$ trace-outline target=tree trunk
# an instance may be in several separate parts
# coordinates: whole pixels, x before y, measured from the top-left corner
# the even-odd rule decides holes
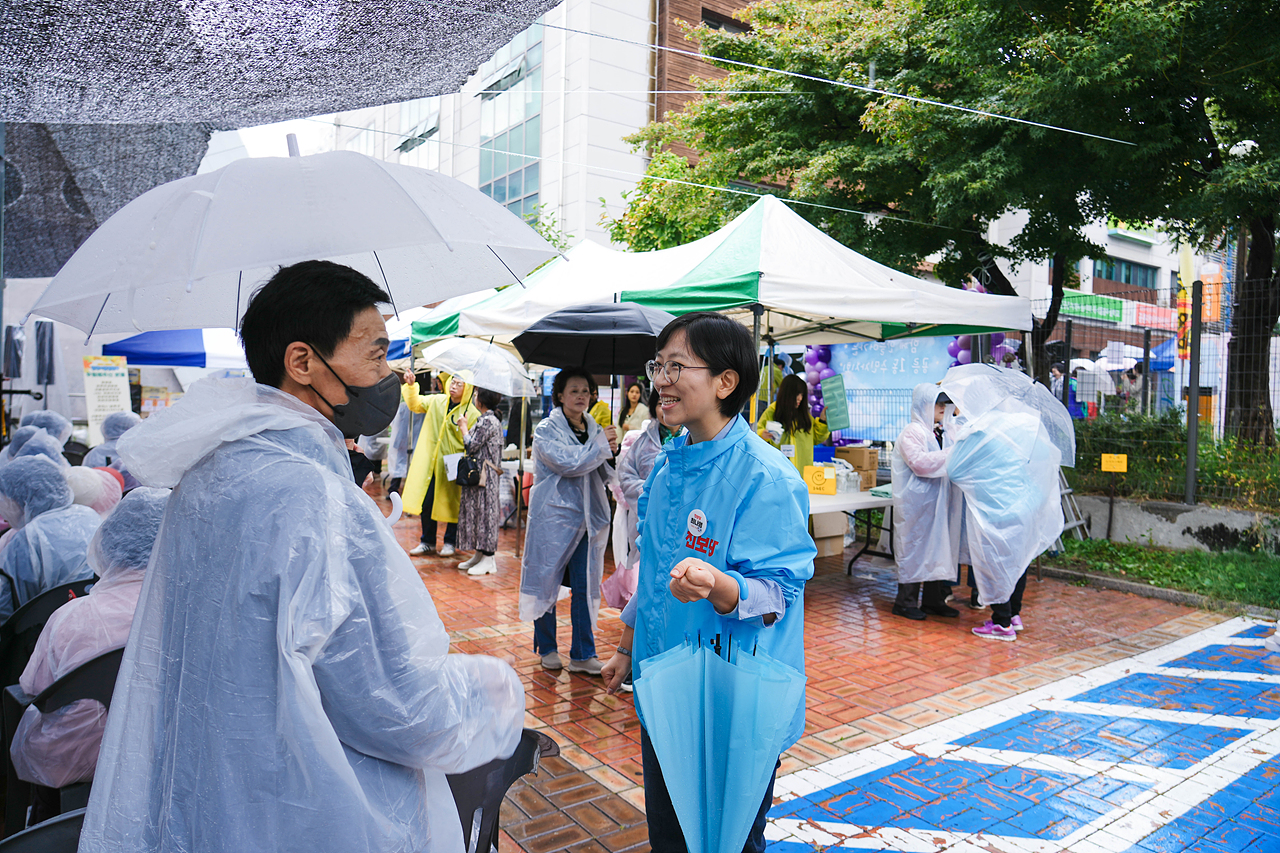
[[[1064,254],[1058,252],[1053,256],[1050,281],[1051,289],[1051,301],[1044,321],[1033,321],[1033,329],[1031,333],[1032,350],[1035,370],[1035,379],[1046,386],[1050,386],[1050,370],[1051,366],[1046,345],[1048,339],[1055,329],[1062,302],[1066,275],[1067,261]]]
[[[1280,276],[1275,275],[1275,218],[1270,215],[1256,218],[1249,223],[1249,242],[1245,276],[1236,286],[1236,299],[1228,357],[1226,415],[1228,433],[1255,444],[1274,447],[1276,440],[1273,410],[1270,401],[1270,353],[1273,331],[1280,316]]]

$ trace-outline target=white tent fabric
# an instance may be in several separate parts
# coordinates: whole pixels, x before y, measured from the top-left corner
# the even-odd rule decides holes
[[[525,279],[523,288],[514,286],[457,312],[456,330],[450,323],[437,324],[437,333],[492,337],[506,342],[547,314],[573,305],[612,301],[632,301],[680,314],[695,310],[722,311],[751,326],[753,303],[765,307],[762,330],[778,341],[793,344],[833,343],[935,334],[957,334],[956,327],[997,330],[1031,329],[1030,300],[965,291],[918,279],[878,263],[833,240],[774,197],[768,195],[716,233],[680,247],[644,253],[620,252],[585,241]]]

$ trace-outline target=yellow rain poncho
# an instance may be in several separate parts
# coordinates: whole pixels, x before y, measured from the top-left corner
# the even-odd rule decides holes
[[[460,403],[455,406],[451,403],[448,393],[421,396],[416,384],[402,385],[402,397],[412,412],[426,415],[417,440],[402,495],[405,513],[416,515],[423,514],[425,496],[434,477],[436,484],[430,518],[438,522],[456,523],[459,517],[460,487],[447,477],[444,460],[445,455],[464,452],[462,436],[455,423],[459,414],[465,411],[469,429],[479,418],[479,413],[472,403],[473,385],[466,384]],[[441,374],[443,386],[448,387],[450,377]]]
[[[779,441],[775,442],[765,433],[768,422],[776,420],[776,402],[770,404],[759,417],[756,425],[757,433],[768,442],[774,446],[784,450],[784,455],[788,455],[796,469],[802,474],[806,466],[813,465],[815,445],[823,444],[830,435],[830,430],[825,422],[812,417],[810,429],[806,431],[795,432],[785,431]]]

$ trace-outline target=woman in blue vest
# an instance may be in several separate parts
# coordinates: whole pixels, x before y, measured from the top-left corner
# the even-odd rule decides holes
[[[646,660],[684,642],[689,636],[734,636],[744,648],[756,648],[803,673],[803,588],[812,573],[816,549],[807,529],[808,491],[792,463],[760,438],[738,413],[756,390],[756,356],[750,335],[742,325],[715,313],[693,313],[669,323],[657,341],[657,354],[646,370],[658,394],[662,423],[685,430],[663,448],[639,501],[640,572],[637,591],[623,612],[624,629],[620,647],[601,672],[610,691],[616,691],[633,666],[641,679]],[[687,849],[654,749],[642,727],[641,739],[647,821],[653,853],[686,853]],[[765,818],[773,797],[771,778],[744,848],[745,853],[763,852]],[[803,734],[805,707],[801,698],[794,709],[784,751]]]

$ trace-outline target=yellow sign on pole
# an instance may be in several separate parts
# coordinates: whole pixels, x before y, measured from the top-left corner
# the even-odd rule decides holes
[[[1101,472],[1123,473],[1127,473],[1127,454],[1104,454],[1101,454]]]

